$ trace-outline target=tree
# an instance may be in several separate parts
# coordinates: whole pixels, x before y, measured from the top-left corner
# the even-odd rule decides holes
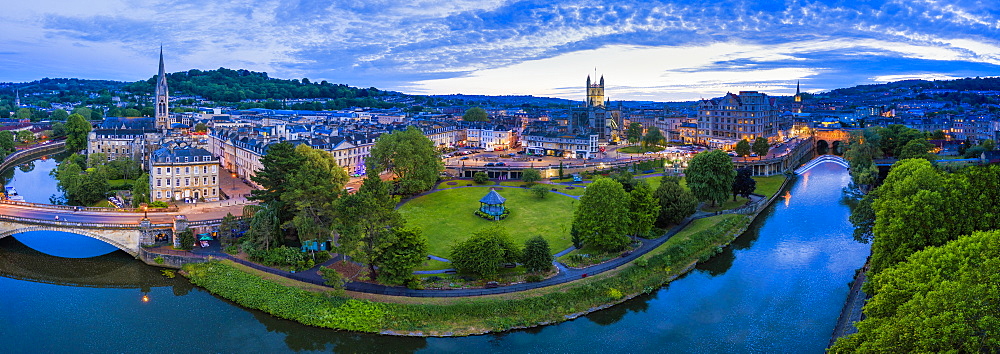
[[[425,136],[420,130],[410,125],[407,129],[380,136],[370,151],[370,155],[366,162],[367,172],[378,175],[382,170],[391,172],[396,175],[397,192],[401,194],[413,194],[428,190],[434,186],[444,165],[434,147],[434,143]]]
[[[125,117],[139,117],[143,116],[142,112],[134,108],[126,108],[123,113]]]
[[[541,175],[539,171],[535,169],[529,169],[524,169],[522,172],[521,180],[529,184],[533,184],[541,179]]]
[[[131,192],[132,198],[132,207],[139,207],[143,203],[149,203],[150,199],[150,179],[148,174],[144,173],[133,183]]]
[[[67,133],[65,124],[61,122],[57,122],[52,124],[52,138],[58,138],[66,136]]]
[[[829,352],[948,352],[993,353],[1000,352],[1000,320],[997,304],[1000,299],[1000,256],[1000,231],[989,231],[963,236],[940,247],[929,247],[910,256],[906,261],[869,278],[867,286],[875,291],[864,307],[865,318],[857,324],[858,332],[837,340]]]
[[[338,234],[338,246],[341,253],[351,257],[355,261],[369,265],[369,271],[377,277],[376,269],[379,260],[378,256],[382,247],[390,240],[395,228],[403,227],[405,221],[395,208],[399,198],[391,195],[388,184],[380,179],[378,175],[369,174],[364,180],[361,186],[356,193],[343,196],[338,202],[336,206],[337,223],[335,228]]]
[[[69,115],[65,110],[61,109],[54,110],[50,118],[53,121],[66,121]]]
[[[878,137],[877,141],[881,150],[886,154],[890,154],[893,156],[899,156],[901,150],[909,141],[920,138],[924,136],[921,131],[897,124],[887,126],[874,128],[874,132]]]
[[[104,153],[94,153],[92,154],[86,155],[86,163],[88,168],[94,168],[108,164],[108,155]]]
[[[407,281],[414,278],[413,269],[427,258],[428,250],[427,240],[419,230],[407,228],[397,228],[393,230],[392,237],[380,246],[376,262],[378,266],[378,281],[384,284],[396,285],[403,284]]]
[[[31,120],[32,116],[32,112],[30,109],[26,108],[20,108],[16,111],[15,118],[19,120]]]
[[[985,151],[992,151],[996,149],[996,144],[994,140],[992,139],[986,139],[981,142],[979,146],[983,147]]]
[[[521,262],[529,272],[544,272],[551,269],[553,259],[548,242],[540,236],[536,236],[526,241],[522,255]]]
[[[617,172],[610,175],[609,178],[610,178],[620,183],[626,192],[630,192],[639,184],[639,180],[635,179],[633,174],[627,170],[622,170]]]
[[[453,246],[451,252],[452,265],[460,272],[474,274],[488,278],[495,277],[504,263],[513,263],[519,260],[520,252],[510,239],[507,230],[498,224],[481,229],[473,234],[470,238]]]
[[[638,143],[642,139],[643,135],[643,128],[641,124],[637,122],[633,122],[628,125],[626,132],[626,138],[628,142],[633,144]]]
[[[249,206],[244,208],[244,217],[250,216],[249,229],[246,234],[246,239],[253,245],[258,248],[262,248],[268,250],[274,247],[280,247],[283,236],[281,232],[280,223],[277,214],[277,208],[267,203],[262,203],[255,206]]]
[[[936,160],[934,155],[929,152],[935,147],[923,138],[916,138],[908,142],[900,149],[900,153],[897,157],[902,160],[903,159],[920,158],[932,161]]]
[[[963,155],[966,158],[979,158],[986,150],[984,147],[980,146],[974,146],[967,149],[966,150]]]
[[[540,184],[536,184],[538,185],[535,185],[530,188],[530,192],[535,196],[541,199],[545,198],[548,194],[549,190],[547,186]]]
[[[875,215],[873,207],[873,203],[875,198],[875,191],[865,194],[851,209],[851,214],[848,219],[854,227],[853,234],[855,240],[862,243],[868,243],[872,241],[873,237],[873,229],[875,222]]]
[[[763,157],[767,155],[770,149],[770,145],[767,139],[762,137],[757,137],[752,145],[751,150],[760,157]]]
[[[235,238],[235,229],[238,227],[236,219],[231,213],[227,213],[226,217],[223,217],[221,222],[219,226],[218,237],[221,245],[224,248],[232,244],[232,243]]]
[[[650,146],[662,144],[665,140],[665,138],[657,127],[653,126],[648,129],[646,135],[642,138],[643,146]]]
[[[5,157],[15,151],[15,143],[14,134],[8,130],[0,131],[0,154]]]
[[[678,223],[685,218],[691,215],[696,211],[698,203],[697,199],[688,191],[681,187],[676,177],[664,177],[658,187],[654,192],[654,197],[657,198],[660,209],[655,223],[656,227],[665,228]]]
[[[293,206],[283,201],[281,197],[290,189],[289,180],[298,168],[305,163],[306,158],[297,152],[295,146],[287,142],[281,142],[268,146],[266,153],[261,159],[262,169],[257,171],[251,180],[261,186],[261,190],[252,190],[249,199],[258,201],[274,208],[278,219],[282,224],[292,219],[293,213]]]
[[[629,215],[629,223],[630,231],[633,236],[642,236],[647,234],[652,228],[659,214],[660,206],[657,199],[654,197],[652,189],[645,180],[639,182],[635,188],[629,194],[629,201],[628,205]]]
[[[717,202],[721,202],[727,199],[735,178],[736,172],[733,166],[731,158],[721,150],[711,150],[696,154],[690,161],[685,172],[687,184],[694,196],[703,201],[711,202],[714,207]]]
[[[488,176],[485,172],[479,171],[480,172],[475,172],[473,175],[473,179],[474,183],[479,184],[484,184],[488,182],[489,181],[489,177]]]
[[[968,206],[962,205],[963,194],[967,193],[959,178],[948,178],[924,159],[901,160],[894,164],[883,184],[876,190],[877,196],[873,203],[873,209],[875,213],[875,223],[873,227],[874,241],[872,245],[871,272],[878,273],[906,259],[907,256],[928,246],[938,246],[962,234],[969,234],[973,229],[969,223],[954,219],[946,210],[965,210]]]
[[[80,180],[77,190],[70,193],[73,200],[83,205],[91,205],[105,199],[110,188],[106,172],[100,168],[95,169],[90,169]]]
[[[487,113],[483,108],[477,107],[474,107],[467,109],[463,115],[463,120],[469,122],[485,122],[489,121]]]
[[[935,130],[935,131],[928,133],[928,139],[935,140],[943,140],[947,138],[945,132],[941,130]]]
[[[563,179],[564,177],[564,168],[563,163],[564,162],[560,161],[558,169],[559,179]]]
[[[586,246],[606,251],[618,251],[623,249],[629,244],[630,240],[627,235],[629,222],[629,214],[627,205],[629,198],[621,184],[609,178],[600,178],[592,183],[587,188],[574,215],[573,226]]]
[[[329,239],[334,221],[334,208],[336,200],[342,193],[344,186],[350,178],[344,169],[337,165],[336,160],[330,153],[303,145],[296,146],[295,151],[297,155],[304,157],[304,162],[288,178],[287,191],[281,195],[281,201],[293,207],[294,215],[289,225],[295,228],[300,242],[315,241],[321,242]]]
[[[89,119],[89,117],[91,117],[92,110],[90,108],[83,106],[77,106],[69,113],[74,114],[78,114],[85,118],[85,119]]]
[[[84,117],[75,113],[70,115],[65,126],[67,131],[66,148],[67,151],[76,152],[87,148],[88,134],[92,128],[91,124]]]
[[[189,250],[193,249],[196,241],[195,237],[191,229],[187,229],[178,233],[178,242],[181,250]]]
[[[739,156],[744,157],[749,156],[752,150],[750,143],[744,139],[738,142],[735,147],[735,153]]]
[[[194,130],[196,132],[202,133],[208,131],[208,126],[204,123],[200,122],[195,125]]]
[[[733,200],[735,202],[738,195],[749,199],[749,195],[756,189],[756,181],[752,177],[752,169],[748,167],[736,169],[737,173],[732,186]]]

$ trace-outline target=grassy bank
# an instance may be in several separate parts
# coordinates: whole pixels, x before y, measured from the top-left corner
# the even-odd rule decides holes
[[[693,263],[706,260],[717,253],[743,231],[749,223],[749,218],[741,215],[722,215],[699,220],[664,244],[631,264],[586,279],[518,293],[454,299],[446,298],[410,298],[348,293],[362,300],[338,296],[318,290],[316,286],[281,279],[229,263],[218,262],[185,265],[187,275],[193,283],[243,306],[259,309],[277,316],[314,326],[355,331],[432,336],[465,335],[485,333],[559,322],[621,302],[643,293],[651,292],[688,270]]]

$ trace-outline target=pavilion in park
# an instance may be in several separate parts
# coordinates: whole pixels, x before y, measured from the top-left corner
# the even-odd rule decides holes
[[[479,210],[488,215],[493,217],[495,221],[498,220],[505,210],[505,198],[491,188],[488,194],[480,200],[481,206]]]

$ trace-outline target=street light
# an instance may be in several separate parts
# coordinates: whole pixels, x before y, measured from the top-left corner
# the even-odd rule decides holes
[[[235,193],[235,180],[237,175],[234,173],[232,173],[231,176],[232,177],[231,182],[231,188]]]
[[[148,204],[146,203],[141,203],[140,205],[140,209],[143,211],[144,215],[144,219],[148,219]]]

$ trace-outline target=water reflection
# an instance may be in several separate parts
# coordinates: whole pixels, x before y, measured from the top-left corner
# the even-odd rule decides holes
[[[99,256],[118,251],[117,247],[100,240],[85,236],[66,232],[48,231],[33,231],[16,234],[11,236],[23,244],[37,251],[53,256],[68,258],[87,258]]]

